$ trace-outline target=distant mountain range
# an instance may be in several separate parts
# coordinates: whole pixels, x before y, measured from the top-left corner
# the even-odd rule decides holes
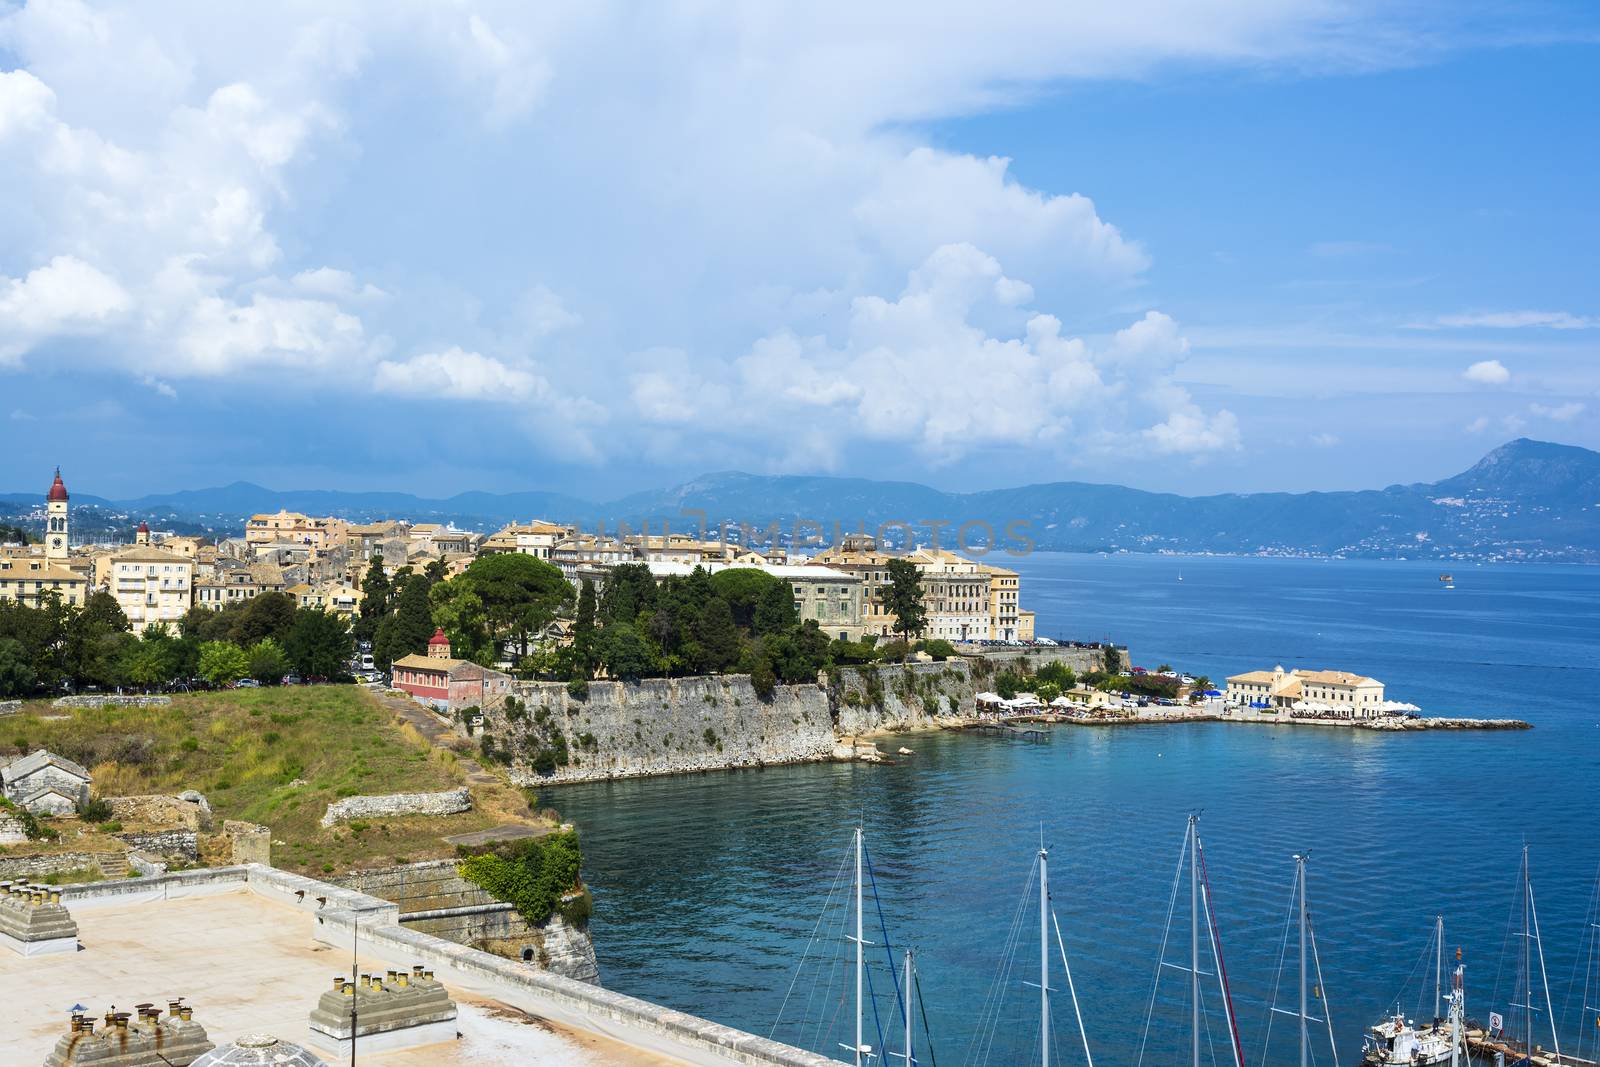
[[[1002,532],[1010,522],[1040,549],[1581,562],[1600,563],[1600,453],[1579,447],[1519,439],[1495,449],[1469,470],[1441,481],[1362,491],[1231,494],[1191,497],[1081,482],[1056,482],[970,493],[948,493],[915,483],[807,476],[765,476],[734,472],[708,474],[667,490],[643,492],[600,504],[546,491],[499,494],[469,492],[438,501],[396,492],[276,491],[247,483],[118,501],[79,495],[73,502],[91,524],[114,528],[146,519],[191,529],[239,530],[248,514],[284,509],[364,520],[395,516],[484,528],[536,517],[614,530],[619,522],[695,532],[702,512],[713,527],[722,520],[764,529],[775,521],[790,529],[797,519],[817,523],[826,531],[876,530],[883,522],[909,522],[926,535],[925,520],[945,522],[942,544],[964,523],[985,523]],[[42,503],[41,492],[0,494],[2,510],[23,516]]]

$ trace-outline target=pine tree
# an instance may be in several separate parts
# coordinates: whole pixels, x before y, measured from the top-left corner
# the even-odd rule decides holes
[[[887,568],[890,584],[885,594],[885,607],[888,613],[896,617],[895,630],[906,642],[925,631],[927,618],[919,572],[914,564],[904,559],[890,559]]]
[[[706,602],[699,620],[696,634],[705,668],[714,672],[721,672],[738,661],[741,651],[741,638],[728,603],[723,598],[714,596]]]

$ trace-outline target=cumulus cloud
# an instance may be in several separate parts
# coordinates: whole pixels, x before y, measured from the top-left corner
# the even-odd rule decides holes
[[[946,463],[995,447],[1119,449],[1153,455],[1201,455],[1240,447],[1240,424],[1229,411],[1205,412],[1172,377],[1190,349],[1172,318],[1154,310],[1099,343],[1062,335],[1062,323],[1052,315],[1024,310],[1016,332],[995,335],[978,323],[1016,309],[1013,300],[1024,284],[1007,276],[996,259],[967,243],[940,247],[910,273],[898,297],[862,296],[855,299],[842,343],[784,332],[763,338],[730,365],[697,373],[684,366],[634,376],[634,412],[645,421],[669,425],[694,423],[708,433],[737,435],[757,428],[772,433],[797,425],[834,445],[809,453],[811,466],[826,466],[840,442],[859,441],[909,446],[930,462]]]
[[[1476,362],[1467,367],[1462,376],[1469,382],[1486,385],[1503,385],[1510,381],[1510,372],[1499,360],[1491,359]]]
[[[423,353],[404,361],[382,360],[376,368],[372,386],[379,392],[426,399],[483,400],[501,403],[515,403],[544,396],[550,388],[545,380],[529,369],[511,366],[501,360],[456,347],[439,352]]]
[[[186,378],[237,379],[265,399],[284,389],[376,387],[394,395],[477,402],[554,397],[586,428],[630,410],[656,426],[715,416],[757,448],[772,437],[766,406],[819,418],[769,455],[826,455],[842,437],[903,444],[938,459],[1005,444],[1099,440],[1153,452],[1196,454],[1238,446],[1239,425],[1227,412],[1203,411],[1172,378],[1188,347],[1173,321],[1153,311],[1110,337],[1068,337],[1061,322],[1097,320],[1140,283],[1150,256],[1062,172],[1038,188],[1020,181],[1008,160],[930,146],[917,123],[1013,103],[1064,79],[1142,76],[1164,64],[1364,68],[1409,56],[1425,39],[1366,5],[1307,5],[1286,0],[1199,0],[1178,12],[1154,0],[977,12],[892,1],[868,20],[844,2],[726,12],[691,4],[443,5],[416,0],[338,10],[302,1],[226,10],[34,0],[0,7],[0,49],[19,69],[0,72],[0,202],[28,206],[0,216],[0,360],[44,373],[91,364],[172,388]],[[31,368],[28,352],[58,337],[103,333],[115,326],[116,345],[61,346]],[[630,355],[674,348],[682,360],[653,366]]]

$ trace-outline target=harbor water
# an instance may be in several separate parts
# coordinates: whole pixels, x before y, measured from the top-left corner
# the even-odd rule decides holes
[[[1528,719],[1532,731],[1384,733],[1338,728],[1199,723],[1105,728],[1056,726],[1045,745],[941,732],[898,739],[916,753],[891,765],[819,765],[562,787],[545,797],[585,832],[585,875],[597,899],[593,928],[604,985],[759,1033],[773,1035],[841,1058],[855,1016],[846,974],[816,963],[848,951],[824,907],[857,823],[864,825],[886,931],[895,949],[915,947],[930,1026],[931,1062],[1022,1064],[1037,1061],[1036,918],[1023,920],[1016,969],[999,970],[1041,837],[1051,850],[1051,888],[1097,1063],[1160,1063],[1188,1062],[1185,974],[1157,966],[1187,813],[1197,811],[1247,1063],[1293,1062],[1295,1019],[1271,1015],[1297,852],[1310,851],[1309,890],[1322,974],[1314,1012],[1330,1011],[1341,1063],[1358,1061],[1362,1028],[1396,1007],[1419,1020],[1432,1014],[1433,957],[1422,959],[1435,915],[1444,915],[1450,963],[1459,945],[1466,965],[1468,1014],[1509,1013],[1515,971],[1507,924],[1513,919],[1520,848],[1528,844],[1552,995],[1567,1047],[1596,1047],[1596,1022],[1579,997],[1587,910],[1600,855],[1600,568],[1452,564],[1456,589],[1444,589],[1435,563],[1040,554],[1013,561],[1041,635],[1128,643],[1139,666],[1171,665],[1215,678],[1259,667],[1339,667],[1383,679],[1391,696],[1435,713]],[[888,961],[875,945],[873,979],[888,1048],[898,1048]],[[1207,978],[1207,1059],[1231,1063],[1212,978]],[[1065,995],[1056,996],[1057,1063],[1083,1062]],[[1168,962],[1187,961],[1187,887],[1174,914]],[[1295,1007],[1293,937],[1276,1001]],[[993,1019],[979,1009],[992,992],[1002,1001]]]

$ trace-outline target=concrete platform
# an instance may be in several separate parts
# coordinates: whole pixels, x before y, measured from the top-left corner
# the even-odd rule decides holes
[[[77,937],[68,937],[31,941],[25,941],[0,932],[0,948],[5,948],[18,955],[26,957],[32,957],[64,953],[74,953],[78,950],[79,944]]]
[[[325,1057],[338,1054],[332,1039],[309,1030],[308,1014],[334,973],[349,973],[350,956],[311,939],[313,919],[304,912],[241,887],[183,898],[114,900],[74,909],[83,951],[26,957],[0,951],[0,1032],[6,1035],[4,1063],[41,1064],[68,1025],[68,1008],[81,1003],[93,1014],[181,996],[188,1000],[210,1039],[220,1045],[248,1033],[263,1031],[318,1050]],[[536,1062],[551,1067],[663,1067],[680,1061],[636,1050],[597,1035],[582,1034],[537,1020],[499,1003],[449,989],[461,1012],[451,1033],[439,1032],[443,1041],[418,1048],[386,1051],[362,1045],[361,1062],[379,1067],[488,1067]],[[358,962],[361,970],[385,970],[384,961],[366,956]]]

